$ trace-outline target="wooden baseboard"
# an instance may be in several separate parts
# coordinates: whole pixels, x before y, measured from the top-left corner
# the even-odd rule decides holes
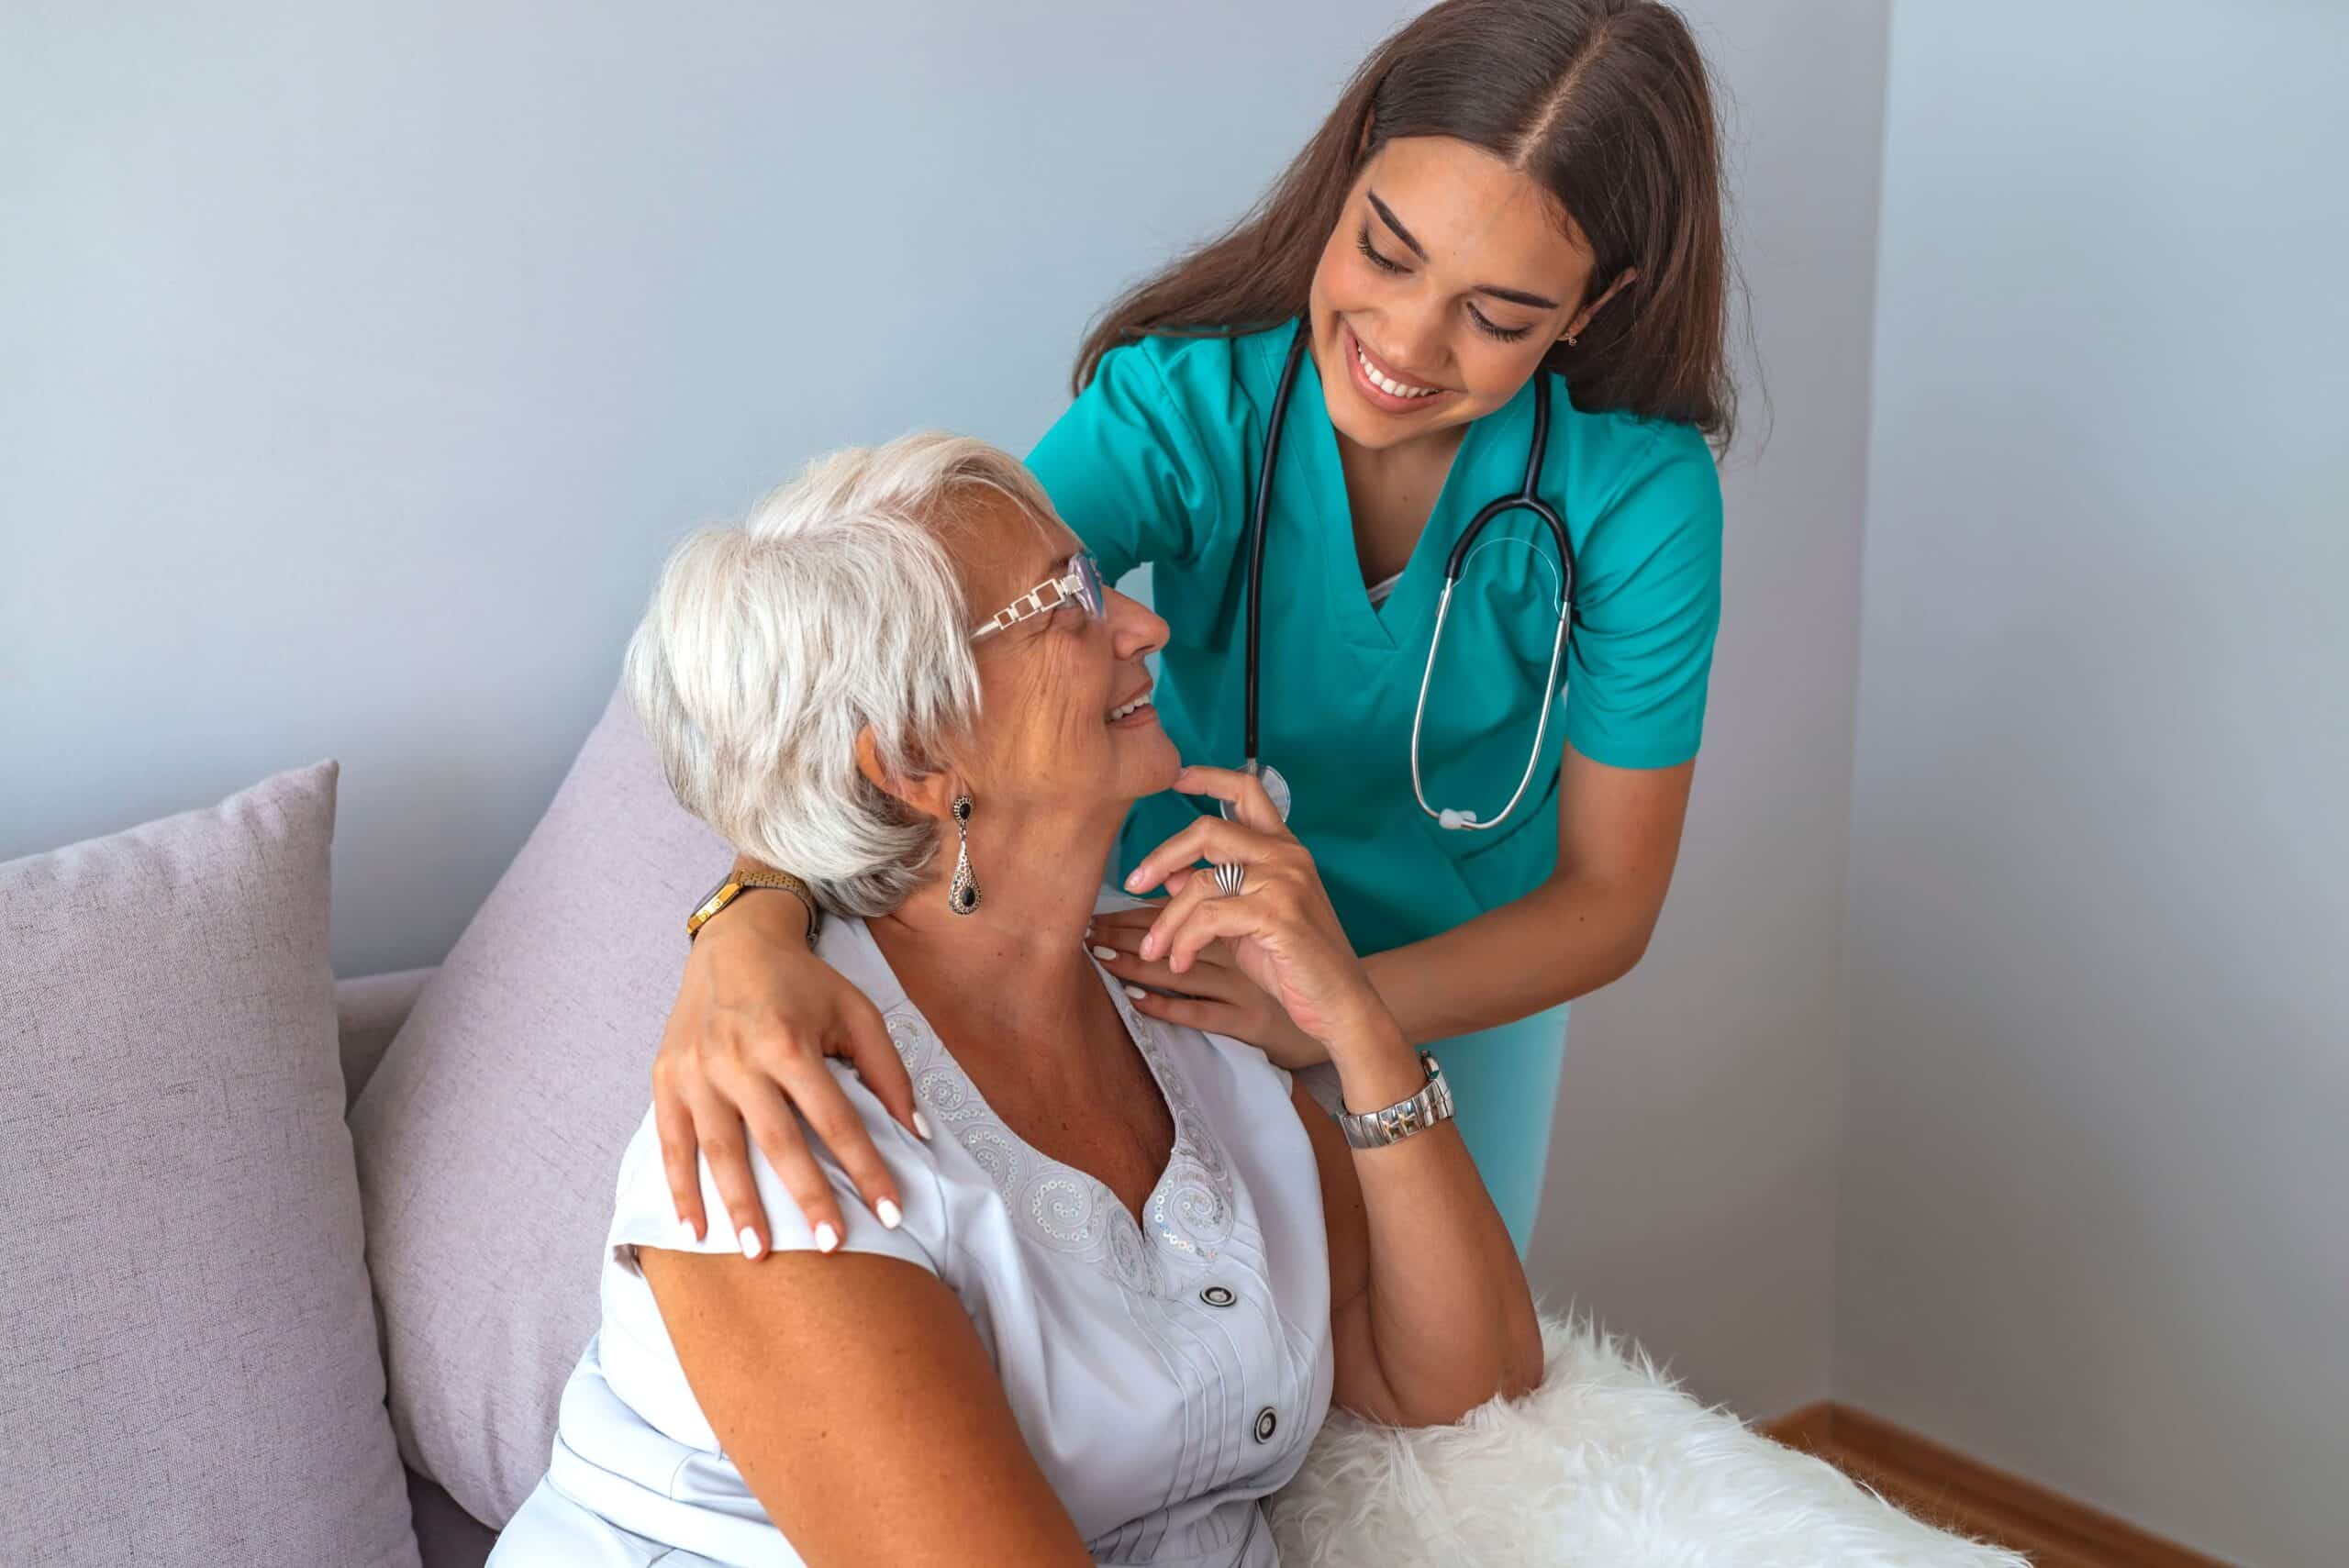
[[[2023,1552],[2040,1568],[2228,1568],[2225,1563],[2154,1535],[2076,1500],[1957,1452],[1860,1410],[1830,1401],[1812,1404],[1758,1426],[1758,1429],[1782,1443],[1826,1460],[1911,1514],[1946,1529]]]

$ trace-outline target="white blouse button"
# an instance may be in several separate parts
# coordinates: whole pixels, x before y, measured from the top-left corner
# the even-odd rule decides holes
[[[1200,1299],[1208,1305],[1217,1307],[1228,1307],[1234,1305],[1237,1298],[1235,1293],[1229,1288],[1219,1284],[1210,1284],[1200,1291]]]
[[[1277,1426],[1277,1417],[1274,1407],[1266,1407],[1258,1413],[1254,1425],[1254,1439],[1259,1443],[1268,1442],[1274,1435]]]

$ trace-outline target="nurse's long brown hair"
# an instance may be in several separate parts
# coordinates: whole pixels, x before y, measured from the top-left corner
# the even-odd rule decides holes
[[[1717,129],[1706,64],[1682,17],[1654,0],[1444,0],[1393,34],[1353,75],[1330,118],[1252,210],[1230,229],[1115,300],[1083,341],[1072,381],[1080,394],[1108,350],[1146,335],[1217,336],[1257,330],[1304,312],[1315,267],[1362,165],[1388,139],[1452,137],[1488,151],[1537,180],[1571,214],[1595,250],[1594,290],[1634,266],[1639,275],[1598,312],[1575,346],[1555,343],[1542,367],[1566,376],[1575,406],[1587,411],[1625,411],[1694,424],[1725,448],[1735,421],[1725,347],[1729,275]]]

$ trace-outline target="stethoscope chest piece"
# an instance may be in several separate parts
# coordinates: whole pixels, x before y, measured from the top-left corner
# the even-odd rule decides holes
[[[1289,820],[1293,803],[1291,789],[1284,775],[1275,767],[1251,760],[1243,762],[1243,770],[1258,777],[1284,825]],[[1228,820],[1233,815],[1228,804],[1219,802],[1219,812]]]

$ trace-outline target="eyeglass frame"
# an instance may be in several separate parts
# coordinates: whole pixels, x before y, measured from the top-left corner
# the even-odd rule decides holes
[[[1078,551],[1067,559],[1067,570],[1036,585],[972,630],[971,639],[974,642],[1034,617],[1054,610],[1074,600],[1083,606],[1091,619],[1105,619],[1107,615],[1107,584],[1097,560],[1087,551]],[[1049,603],[1042,597],[1048,590],[1055,595]]]

